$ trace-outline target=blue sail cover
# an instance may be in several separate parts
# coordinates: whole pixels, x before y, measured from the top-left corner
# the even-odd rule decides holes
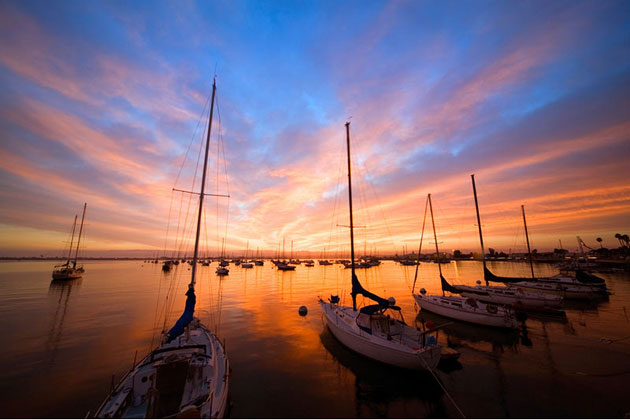
[[[167,336],[167,343],[169,343],[173,340],[179,336],[184,332],[185,328],[192,320],[194,313],[195,306],[196,302],[196,298],[194,290],[191,286],[186,293],[187,299],[186,298],[185,308],[183,313],[172,328],[168,331]]]
[[[353,301],[353,309],[356,310],[356,295],[360,294],[378,303],[381,308],[386,308],[390,306],[389,301],[374,294],[370,292],[363,288],[355,274],[353,272],[352,279],[352,290],[351,294]]]

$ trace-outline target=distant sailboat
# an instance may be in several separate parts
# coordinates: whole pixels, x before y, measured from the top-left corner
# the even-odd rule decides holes
[[[513,328],[517,328],[517,320],[513,309],[509,306],[490,304],[484,303],[474,298],[457,296],[445,296],[443,292],[460,293],[450,285],[443,276],[440,261],[440,256],[431,201],[431,194],[429,194],[427,199],[431,214],[438,266],[442,289],[442,296],[434,295],[427,295],[426,291],[423,287],[418,294],[412,292],[414,299],[421,309],[454,319],[466,322],[494,327]]]
[[[248,248],[249,242],[248,240],[247,245],[245,255],[243,262],[241,263],[241,267],[244,268],[253,268],[253,263],[252,263],[247,260],[248,254]]]
[[[82,265],[77,265],[79,248],[82,234],[83,226],[87,203],[84,203],[84,205],[81,222],[76,248],[74,260],[71,261],[71,256],[73,249],[74,234],[76,226],[77,216],[75,216],[72,232],[72,236],[67,260],[64,264],[56,265],[53,269],[52,276],[53,280],[67,280],[81,278],[85,270]]]
[[[113,390],[95,414],[97,418],[218,418],[224,416],[227,405],[229,370],[229,362],[223,345],[215,335],[194,316],[196,300],[195,289],[202,213],[204,198],[204,191],[216,85],[214,82],[205,151],[205,156],[201,186],[191,278],[188,288],[184,312],[171,329],[164,335],[162,344],[133,367]]]
[[[224,276],[229,275],[229,269],[226,267],[229,266],[229,262],[225,259],[225,238],[222,238],[222,242],[221,257],[219,265],[216,270],[216,275],[220,276]]]
[[[350,226],[351,261],[352,267],[351,279],[352,289],[351,295],[353,302],[352,307],[339,305],[340,300],[338,296],[331,296],[327,303],[320,298],[319,301],[328,327],[334,336],[347,347],[364,356],[390,365],[417,370],[431,370],[436,367],[440,360],[441,348],[437,343],[434,337],[408,326],[402,319],[402,314],[399,307],[389,300],[380,297],[364,289],[356,276],[354,264],[355,258],[352,201],[352,188],[351,177],[349,123],[346,123],[347,148],[348,160],[348,179]],[[357,310],[356,298],[359,294],[376,302],[376,304],[365,306]],[[392,312],[392,316],[386,312]],[[398,315],[400,320],[396,319]]]

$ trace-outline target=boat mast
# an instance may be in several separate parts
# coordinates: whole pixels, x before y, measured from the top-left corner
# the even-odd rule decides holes
[[[485,277],[486,264],[485,255],[485,248],[483,242],[482,230],[479,211],[474,174],[471,175],[474,197],[476,212],[479,235],[482,253],[482,260],[484,271],[484,279]],[[487,287],[490,283],[486,280],[485,280]]]
[[[212,94],[206,142],[204,163],[202,177],[197,224],[195,241],[193,259],[190,287],[194,288],[196,277],[195,278],[197,265],[200,233],[200,229],[203,205],[205,184],[210,141],[214,104],[216,89],[216,80],[213,80]]]
[[[523,219],[527,245],[529,257],[530,266],[532,277],[533,278],[535,278],[532,255],[530,247],[530,244],[528,235],[528,231],[527,227],[525,214],[524,205],[521,205]]]
[[[425,207],[421,236],[416,261],[416,265],[415,269],[414,280],[412,288],[412,295],[414,291],[417,279],[420,262],[420,255],[422,247],[424,233],[426,220],[428,201],[425,203]]]
[[[351,260],[351,270],[352,280],[355,276],[355,255],[354,244],[353,221],[353,212],[351,174],[350,142],[350,134],[349,130],[350,122],[346,122],[345,125],[346,129],[347,143],[347,152],[348,174],[349,209],[350,229]],[[356,296],[353,296],[353,308],[356,312]]]
[[[84,219],[87,203],[84,203],[83,214],[82,212],[82,217],[79,234],[77,244],[74,262],[72,267],[76,267],[76,265],[78,257],[79,247],[81,238]]]
[[[428,198],[430,210],[433,229],[435,243],[436,249],[436,256],[439,270],[440,276],[442,279],[442,274],[440,258],[438,244],[434,220],[433,211],[432,207],[431,194],[428,194]],[[442,285],[442,291],[444,297],[444,289]]]
[[[73,243],[74,235],[76,227],[77,215],[75,215],[72,232],[71,241],[68,254],[67,263],[65,264],[69,265],[71,257],[71,255],[73,247]]]

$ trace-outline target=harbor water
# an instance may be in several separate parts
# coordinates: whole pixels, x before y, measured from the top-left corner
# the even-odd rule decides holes
[[[466,417],[500,418],[583,417],[626,417],[630,415],[630,273],[601,274],[613,294],[599,301],[565,302],[565,316],[529,315],[517,331],[504,331],[455,322],[419,311],[410,295],[416,268],[386,261],[380,266],[356,271],[365,288],[384,297],[394,296],[408,324],[420,326],[419,316],[442,326],[437,341],[462,353],[458,363],[440,364],[434,372],[442,387],[430,373],[398,370],[361,357],[341,345],[325,327],[317,299],[339,294],[343,303],[350,304],[350,271],[341,265],[306,267],[300,264],[295,271],[280,272],[268,261],[249,270],[231,264],[229,276],[222,278],[215,276],[216,262],[199,268],[197,291],[197,315],[225,342],[231,366],[229,417],[237,418],[460,417],[457,406]],[[186,286],[190,278],[190,266],[183,263],[164,274],[160,265],[138,261],[86,261],[82,280],[51,281],[52,261],[0,262],[0,417],[59,417],[82,418],[94,412],[120,377],[159,343],[161,330],[170,327],[183,310]],[[474,261],[458,261],[443,265],[444,276],[453,284],[474,284],[482,276],[482,264]],[[441,293],[437,263],[421,263],[416,289],[423,287],[430,293]],[[530,267],[524,263],[497,262],[489,265],[495,275],[527,276]],[[549,264],[536,264],[536,275],[554,275],[558,270]],[[302,304],[309,308],[306,316],[297,315]]]

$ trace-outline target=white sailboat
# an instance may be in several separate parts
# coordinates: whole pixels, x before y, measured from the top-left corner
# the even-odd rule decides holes
[[[565,299],[597,299],[608,295],[608,291],[604,280],[599,277],[581,270],[576,271],[575,277],[562,274],[550,277],[536,277],[534,273],[533,261],[530,246],[525,214],[524,205],[521,205],[523,219],[528,250],[529,260],[532,278],[510,277],[503,277],[494,275],[488,268],[484,266],[484,277],[487,282],[501,282],[512,288],[518,288],[522,290],[559,296]]]
[[[184,417],[219,418],[224,416],[227,404],[229,371],[229,363],[224,346],[216,336],[194,316],[196,299],[195,290],[201,220],[204,197],[204,191],[216,85],[213,81],[213,87],[202,178],[191,277],[184,312],[172,328],[164,335],[162,343],[130,370],[116,386],[97,411],[95,418],[167,418]]]
[[[516,309],[535,311],[554,312],[558,312],[562,305],[563,297],[559,295],[554,295],[526,290],[520,287],[490,286],[491,285],[482,286],[478,280],[477,286],[459,285],[449,285],[447,290],[453,293],[458,293],[465,297],[472,297],[484,302],[488,302],[498,304],[508,304],[513,305]],[[484,245],[474,174],[471,174],[472,183],[480,242],[482,253],[482,260],[484,271],[487,270]]]
[[[65,263],[54,266],[52,274],[53,280],[69,280],[81,278],[84,272],[83,266],[77,264],[79,248],[81,239],[87,202],[84,205],[79,233],[77,243],[74,260],[71,262],[71,256],[73,249],[73,243],[75,230],[76,226],[77,216],[75,215],[70,246],[67,260]]]
[[[444,295],[445,290],[449,291],[450,286],[442,274],[439,250],[432,207],[431,196],[429,193],[427,200],[430,209],[437,257],[442,289],[442,296],[436,295],[427,295],[424,288],[421,289],[419,294],[412,292],[414,299],[421,309],[446,317],[466,322],[494,327],[509,328],[517,328],[517,320],[513,309],[509,306],[485,303],[471,297],[449,296]]]
[[[352,266],[352,307],[339,305],[339,296],[331,296],[327,302],[320,298],[319,300],[328,327],[334,336],[347,347],[364,356],[390,365],[417,370],[430,370],[436,367],[440,360],[441,348],[437,343],[434,337],[409,326],[404,322],[400,308],[388,299],[384,299],[368,291],[362,287],[355,273],[354,260],[354,245],[350,151],[349,121],[346,125],[347,143],[351,256]],[[377,304],[365,306],[357,311],[356,297],[359,293]],[[393,312],[393,318],[388,312]],[[400,319],[394,317],[399,315]]]

